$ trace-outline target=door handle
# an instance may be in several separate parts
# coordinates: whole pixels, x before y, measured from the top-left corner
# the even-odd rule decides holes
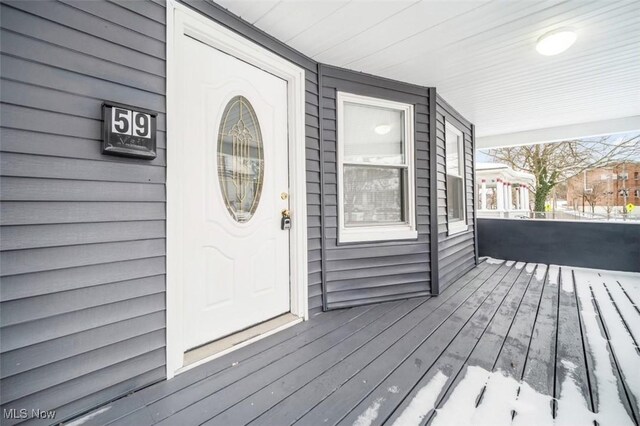
[[[287,209],[283,209],[281,212],[281,230],[287,230],[291,229],[291,218],[290,211]]]

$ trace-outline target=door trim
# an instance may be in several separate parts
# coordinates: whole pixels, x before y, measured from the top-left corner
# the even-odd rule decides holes
[[[305,134],[305,71],[287,60],[174,0],[168,0],[166,6],[167,18],[166,51],[167,69],[167,92],[166,96],[167,114],[166,242],[166,316],[166,374],[168,380],[188,368],[183,368],[183,355],[186,350],[181,331],[183,324],[182,274],[183,262],[179,245],[181,230],[181,198],[178,186],[181,176],[181,156],[186,154],[178,145],[180,126],[173,117],[179,117],[177,84],[181,69],[174,52],[175,38],[183,34],[187,34],[209,45],[287,81],[289,172],[290,191],[289,196],[293,219],[290,234],[290,299],[291,313],[304,320],[308,320],[307,214],[306,199]]]

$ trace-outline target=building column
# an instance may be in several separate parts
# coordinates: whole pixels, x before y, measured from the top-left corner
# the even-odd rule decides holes
[[[516,187],[516,196],[515,198],[516,210],[520,210],[521,208],[521,200],[522,202],[521,194],[521,190],[519,186],[517,189]]]
[[[509,211],[510,209],[511,211],[511,187],[510,183],[506,182],[504,183],[505,201],[505,210]]]
[[[485,179],[482,179],[481,183],[481,187],[480,194],[481,204],[480,209],[482,210],[486,210],[487,208],[487,190],[486,183]]]
[[[499,178],[496,182],[496,196],[497,210],[500,211],[504,210],[504,193],[503,184],[502,182]]]

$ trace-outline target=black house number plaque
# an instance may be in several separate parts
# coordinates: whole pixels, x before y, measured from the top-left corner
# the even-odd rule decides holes
[[[104,102],[103,107],[103,139],[102,154],[148,159],[150,160],[156,158],[156,130],[157,112],[126,105]]]

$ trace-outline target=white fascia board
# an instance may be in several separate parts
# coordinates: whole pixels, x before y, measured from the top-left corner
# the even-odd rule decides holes
[[[640,131],[640,115],[627,117],[567,125],[563,126],[544,128],[511,133],[485,136],[476,138],[476,149],[483,149],[534,144],[576,139],[631,132]]]

